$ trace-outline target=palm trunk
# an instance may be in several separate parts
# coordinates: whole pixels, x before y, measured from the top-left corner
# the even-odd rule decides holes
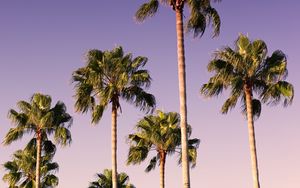
[[[112,122],[111,133],[112,155],[112,182],[113,188],[117,188],[117,108],[115,104],[113,102],[112,104]]]
[[[165,186],[165,166],[166,158],[166,154],[163,150],[161,153],[160,151],[160,188],[164,188]]]
[[[41,142],[42,138],[41,137],[41,133],[39,129],[37,132],[37,139],[36,137],[37,141],[36,139],[37,143],[37,149],[36,164],[36,188],[40,188],[41,187],[40,184],[40,167],[41,151]]]
[[[183,27],[182,12],[183,8],[179,9],[176,9],[176,21],[177,41],[177,45],[178,65],[178,69],[179,87],[180,109],[180,115],[181,119],[180,123],[181,129],[181,134],[182,156],[182,169],[183,187],[186,188],[190,188],[190,184],[189,163],[188,159],[187,142],[187,115],[186,94],[186,82],[185,61],[184,42]]]
[[[250,150],[251,159],[252,169],[253,187],[256,188],[260,188],[259,179],[258,165],[257,158],[256,146],[255,135],[254,124],[253,120],[252,103],[252,92],[251,88],[246,85],[244,91],[245,91],[246,101],[247,113],[248,127],[248,131]]]

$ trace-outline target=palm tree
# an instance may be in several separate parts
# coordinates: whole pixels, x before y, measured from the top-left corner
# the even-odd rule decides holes
[[[103,174],[99,173],[96,174],[97,178],[97,180],[92,182],[90,182],[90,184],[88,188],[112,188],[112,170],[106,169],[104,169]],[[118,188],[135,188],[135,186],[129,183],[129,177],[126,173],[122,172],[123,173],[117,174],[117,184]]]
[[[9,184],[9,188],[34,188],[36,185],[36,156],[37,150],[36,143],[37,143],[35,138],[28,143],[25,149],[16,151],[13,155],[12,161],[9,161],[3,164],[4,168],[8,171],[3,177],[3,180]],[[52,161],[53,157],[55,153],[55,145],[51,141],[47,140],[42,142],[42,148],[41,165],[40,163],[41,169],[41,175],[40,173],[41,180],[40,184],[42,188],[46,188],[55,187],[58,185],[58,177],[53,174],[58,171],[58,164]]]
[[[112,123],[111,127],[112,155],[112,170],[113,188],[116,188],[117,184],[117,114],[119,109],[121,111],[120,99],[123,99],[128,102],[133,104],[142,110],[148,112],[153,110],[155,106],[155,100],[154,96],[146,92],[144,89],[149,87],[151,83],[151,78],[147,70],[143,69],[148,59],[140,56],[133,58],[131,53],[127,54],[124,54],[122,47],[117,47],[111,51],[90,50],[87,54],[87,66],[80,68],[73,73],[73,81],[75,82],[76,94],[75,96],[76,100],[75,106],[76,110],[83,113],[88,111],[92,111],[92,123],[99,123],[104,111],[111,102],[112,106]]]
[[[163,188],[165,187],[165,167],[166,159],[167,155],[173,155],[176,151],[179,155],[179,164],[182,162],[181,157],[181,131],[179,123],[180,121],[180,117],[178,113],[173,112],[165,113],[161,111],[157,111],[157,115],[148,115],[138,122],[136,126],[137,132],[129,135],[130,147],[128,157],[127,164],[138,164],[146,159],[150,151],[155,151],[155,155],[150,161],[145,171],[148,172],[154,169],[159,160],[160,172],[160,187]],[[200,140],[195,138],[196,139],[188,139],[188,155],[189,159],[192,163],[192,167],[196,166],[197,150]],[[189,125],[187,131],[189,138],[191,134],[191,128]]]
[[[48,136],[53,134],[55,142],[64,146],[71,143],[71,134],[69,129],[72,123],[72,118],[66,111],[66,105],[62,102],[58,101],[52,109],[51,106],[51,97],[48,95],[44,95],[39,93],[35,93],[32,97],[29,103],[25,101],[19,101],[17,104],[20,112],[18,112],[13,109],[9,110],[9,117],[15,125],[15,127],[10,129],[6,135],[3,143],[6,145],[10,144],[14,141],[21,139],[25,133],[34,133],[34,138],[36,138],[37,151],[36,155],[36,188],[41,188],[40,184],[41,158],[42,140],[48,140]]]
[[[261,102],[272,105],[277,104],[282,100],[285,107],[292,102],[294,94],[293,86],[285,80],[288,74],[287,69],[287,61],[286,56],[282,51],[278,50],[274,51],[271,56],[267,56],[267,46],[264,41],[258,40],[250,41],[246,35],[240,35],[235,43],[235,50],[227,46],[220,50],[215,52],[213,60],[208,63],[208,72],[214,72],[214,76],[211,77],[208,83],[203,85],[201,89],[201,93],[208,97],[217,96],[225,89],[230,88],[231,92],[230,96],[226,101],[222,107],[222,113],[227,113],[229,109],[234,108],[239,98],[242,105],[243,111],[246,115],[248,122],[248,132],[252,165],[252,172],[254,188],[260,188],[257,158],[256,145],[254,126],[253,119],[259,117],[261,110]],[[253,94],[257,94],[258,99],[254,98]]]
[[[178,66],[179,90],[181,123],[182,155],[183,160],[182,164],[183,186],[185,188],[189,188],[190,186],[189,164],[188,160],[187,127],[187,115],[186,92],[186,80],[185,61],[183,25],[183,16],[184,6],[187,6],[190,10],[190,15],[187,21],[186,26],[187,31],[191,31],[194,35],[194,37],[200,36],[200,37],[204,34],[206,27],[211,23],[214,29],[213,36],[217,36],[219,34],[221,21],[219,16],[216,10],[211,7],[211,0],[149,0],[148,3],[144,3],[138,10],[135,15],[136,20],[140,22],[144,21],[148,17],[153,16],[157,11],[160,4],[164,4],[171,7],[175,11],[176,17],[177,46]],[[217,2],[221,0],[213,0]]]

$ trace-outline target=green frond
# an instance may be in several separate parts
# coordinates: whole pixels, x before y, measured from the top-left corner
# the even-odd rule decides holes
[[[187,0],[186,2],[190,10],[190,14],[186,24],[186,27],[188,32],[192,32],[194,35],[194,37],[200,36],[201,37],[204,33],[206,29],[206,27],[210,25],[211,24],[213,28],[213,37],[214,37],[218,36],[220,32],[221,20],[219,15],[217,11],[211,5],[210,0],[200,1],[202,0]]]
[[[253,61],[257,61],[260,62],[265,59],[268,51],[266,43],[262,40],[256,40],[252,42],[251,47],[251,54],[254,58],[253,57]]]
[[[91,68],[96,69],[97,69],[97,66],[96,65],[98,64],[99,60],[102,60],[104,55],[104,54],[105,53],[100,50],[96,49],[92,49],[88,51],[86,55],[86,61],[88,66],[89,66],[93,65],[92,66]],[[77,70],[82,73],[86,71],[86,69],[85,68],[81,68]],[[94,65],[94,68],[93,66]]]
[[[103,173],[97,173],[96,176],[96,181],[90,182],[89,187],[90,188],[111,188],[112,186],[112,170],[106,169],[104,169]],[[120,188],[135,188],[135,186],[129,183],[129,177],[126,173],[122,172],[119,174],[117,174],[117,187]]]
[[[48,112],[42,117],[41,117],[40,121],[40,125],[38,125],[42,128],[48,127],[52,125],[53,125],[54,121],[53,123],[54,119],[54,113],[50,111]]]
[[[12,171],[11,173],[7,174],[6,173],[3,177],[3,181],[8,183],[10,186],[15,187],[16,185],[20,180],[22,176],[23,175],[19,172],[16,172]]]
[[[53,144],[51,140],[46,140],[42,142],[42,148],[45,154],[45,155],[54,154],[56,151],[56,146]]]
[[[95,105],[95,107],[93,107],[92,114],[92,123],[97,124],[101,119],[104,111],[107,105],[106,104],[104,105]]]
[[[59,181],[58,177],[52,174],[48,175],[45,177],[44,178],[42,181],[43,186],[42,188],[54,187],[58,186]]]
[[[206,17],[202,14],[201,14],[197,8],[192,8],[190,15],[190,16],[187,22],[186,27],[187,32],[192,32],[194,37],[196,37],[200,35],[200,37],[204,34],[206,27],[207,23],[206,21]]]
[[[223,83],[219,82],[221,81],[217,81],[215,82],[210,82],[206,84],[204,84],[201,88],[200,93],[207,97],[217,96],[222,93],[223,89],[225,88],[223,84]]]
[[[292,103],[293,101],[294,94],[294,90],[293,85],[285,81],[278,81],[277,83],[270,85],[269,85],[261,95],[262,99],[263,102],[268,104],[277,105],[282,99],[283,101],[283,105],[286,106]]]
[[[248,37],[242,34],[241,33],[235,43],[236,45],[236,51],[238,51],[238,53],[242,55],[246,55],[251,53],[251,43]]]
[[[17,104],[17,105],[21,112],[23,112],[25,114],[30,112],[32,107],[31,106],[28,102],[24,101],[19,101]]]
[[[244,57],[240,54],[235,51],[231,48],[227,46],[220,51],[218,51],[214,52],[215,59],[219,59],[225,61],[233,67],[234,72],[239,73],[243,72],[243,70],[246,66],[245,62],[244,61]]]
[[[220,59],[213,59],[213,60],[209,62],[207,68],[208,72],[216,71],[215,72],[217,73],[224,69],[228,69],[233,70],[233,66],[227,63],[227,62]]]
[[[211,7],[207,9],[209,19],[212,24],[213,30],[214,30],[213,33],[213,37],[217,37],[220,33],[221,24],[221,20],[219,15],[217,11],[213,8]]]
[[[261,111],[261,104],[260,100],[256,99],[252,99],[252,113],[254,120],[256,120],[260,117]],[[246,115],[244,116],[247,117],[247,108],[245,100],[245,98],[243,102],[241,109],[242,107],[242,114]]]
[[[87,84],[83,82],[80,82],[80,84],[76,85],[76,94],[75,96],[76,100],[75,105],[75,109],[76,111],[85,113],[86,112],[92,107],[95,101],[95,100],[92,95],[93,87],[91,84]]]
[[[191,166],[193,169],[196,165],[197,153],[197,148],[192,148],[188,150],[188,159],[191,164]]]
[[[236,95],[231,95],[225,102],[222,107],[221,112],[224,114],[229,113],[227,112],[235,107],[238,100],[240,96],[239,94],[241,93],[237,93]]]
[[[137,86],[132,86],[130,87],[124,88],[124,89],[121,94],[121,97],[125,99],[127,101],[135,105],[135,106],[140,108],[140,110],[147,112],[153,112],[155,108],[156,104],[156,101],[154,95],[151,94],[146,92],[141,88]]]
[[[12,143],[14,141],[18,140],[22,138],[25,131],[26,130],[22,129],[22,127],[18,127],[14,128],[10,128],[4,139],[3,143],[4,145],[8,145]]]
[[[24,113],[19,113],[13,109],[10,109],[8,113],[8,117],[17,127],[21,126],[19,127],[24,126],[22,127],[26,126],[26,125],[28,121],[28,115]]]
[[[150,87],[151,81],[152,80],[148,71],[146,70],[138,70],[134,72],[131,76],[131,84],[139,87],[144,87],[146,88]]]
[[[287,67],[287,61],[286,56],[282,51],[278,50],[275,50],[272,55],[265,60],[265,64],[261,72],[262,75],[266,81],[271,82],[275,82],[279,80],[285,80],[288,74]]]
[[[32,104],[36,104],[39,109],[47,111],[48,110],[50,110],[51,106],[51,102],[52,100],[50,96],[48,95],[44,95],[40,93],[37,93],[33,94],[33,95],[31,99]]]
[[[189,139],[188,142],[188,159],[192,168],[194,168],[196,165],[197,154],[197,150],[199,146],[200,143],[200,139],[195,138],[193,139]],[[178,159],[178,164],[180,165],[182,162],[182,158],[181,151],[180,151]]]
[[[157,0],[151,0],[147,3],[145,3],[142,5],[141,6],[135,14],[135,16],[136,20],[140,22],[144,21],[147,17],[151,17],[154,16],[158,9],[159,5],[159,1]]]
[[[65,127],[57,127],[55,130],[54,136],[55,142],[64,146],[71,143],[72,141],[71,134],[70,130]]]
[[[157,162],[157,158],[155,155],[150,161],[147,167],[146,166],[145,172],[148,172],[146,173],[150,172],[150,171],[155,169]]]
[[[138,164],[145,160],[147,158],[149,151],[150,148],[143,146],[131,146],[129,149],[129,151],[127,161],[127,165],[132,164]]]

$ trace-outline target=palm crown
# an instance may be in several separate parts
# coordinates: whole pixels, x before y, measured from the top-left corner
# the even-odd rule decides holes
[[[88,188],[112,188],[112,170],[106,169],[103,171],[103,175],[102,173],[98,173],[96,174],[97,178],[97,180],[90,183],[90,184]],[[118,188],[135,188],[135,186],[129,183],[129,176],[125,173],[123,172],[117,175],[117,182]]]
[[[148,17],[154,16],[158,9],[160,4],[168,5],[175,11],[180,11],[182,12],[185,5],[190,9],[190,15],[186,23],[186,30],[193,32],[195,38],[197,36],[202,36],[205,31],[206,27],[211,23],[214,29],[214,35],[212,36],[216,36],[219,34],[221,21],[218,13],[211,5],[211,0],[149,0],[149,2],[143,4],[135,14],[135,18],[139,21],[144,21]],[[215,3],[221,0],[214,0]]]
[[[6,136],[4,140],[4,144],[9,144],[14,141],[22,138],[24,133],[35,133],[36,138],[40,134],[42,140],[47,140],[47,136],[53,134],[56,142],[65,145],[71,142],[71,134],[68,128],[72,125],[72,118],[66,111],[66,105],[62,102],[58,101],[52,109],[51,106],[51,97],[48,95],[44,95],[39,93],[35,93],[32,97],[29,103],[25,101],[19,101],[17,104],[20,111],[19,113],[12,108],[9,112],[9,117],[16,126],[16,127],[10,129]]]
[[[40,173],[42,172],[41,163],[41,157],[42,147],[46,147],[48,145],[43,145],[43,141],[48,141],[48,135],[53,135],[55,141],[59,144],[65,145],[71,143],[71,134],[68,128],[72,125],[72,118],[66,111],[66,106],[61,101],[57,102],[55,106],[51,109],[51,97],[48,95],[44,95],[39,93],[35,93],[32,97],[29,103],[25,101],[19,101],[17,104],[20,111],[18,112],[13,109],[9,110],[9,117],[15,125],[15,127],[10,129],[6,135],[4,140],[4,144],[9,144],[16,140],[21,139],[24,133],[34,133],[34,136],[36,143],[37,150],[36,155],[36,175],[35,188],[41,188]]]
[[[73,73],[73,81],[77,84],[75,85],[76,93],[75,95],[76,99],[75,107],[77,111],[83,112],[92,111],[92,123],[96,123],[100,121],[104,111],[110,102],[112,106],[112,138],[112,171],[113,187],[117,188],[117,114],[118,110],[121,110],[120,99],[123,99],[128,102],[133,104],[142,110],[147,112],[152,111],[155,107],[155,99],[153,95],[143,90],[150,86],[151,78],[147,70],[143,69],[148,59],[140,56],[133,58],[131,54],[124,54],[122,47],[119,46],[110,51],[90,50],[87,54],[87,66],[80,68]]]
[[[103,112],[109,103],[115,105],[117,109],[121,108],[119,98],[121,98],[129,102],[134,104],[142,110],[149,111],[155,107],[155,100],[154,96],[146,92],[143,88],[147,88],[150,86],[151,78],[147,70],[143,69],[148,59],[140,56],[133,58],[131,54],[124,54],[122,47],[118,47],[110,51],[90,50],[87,55],[87,65],[84,67],[79,69],[73,73],[73,81],[77,84],[75,85],[76,91],[76,102],[75,106],[77,111],[86,112],[91,109],[92,113],[92,122],[96,123],[101,119]]]
[[[34,188],[36,183],[35,181],[36,179],[35,175],[36,167],[36,153],[37,151],[35,138],[30,140],[25,149],[16,151],[13,155],[12,161],[5,162],[3,166],[7,172],[3,177],[3,180],[9,183],[9,188]],[[54,187],[58,185],[58,177],[53,174],[58,170],[58,163],[52,162],[55,152],[55,145],[50,141],[44,141],[43,143],[41,161],[41,187],[44,188],[50,187]]]
[[[138,164],[146,159],[150,151],[156,151],[156,155],[151,159],[149,164],[146,169],[146,173],[154,169],[159,160],[161,164],[161,160],[167,155],[171,155],[177,152],[179,157],[179,163],[181,163],[181,147],[180,149],[181,141],[181,130],[179,125],[180,117],[178,113],[173,112],[165,113],[161,111],[157,111],[157,115],[148,115],[138,122],[136,126],[137,132],[129,135],[130,146],[127,163],[130,164]],[[199,139],[188,139],[188,145],[189,159],[192,163],[192,167],[196,165],[197,150],[199,143]],[[188,136],[192,135],[191,134],[191,128],[192,127],[188,126]]]
[[[282,51],[278,50],[274,51],[271,56],[267,56],[267,46],[264,41],[258,40],[250,41],[247,36],[241,34],[235,42],[235,50],[227,46],[222,49],[215,52],[213,60],[208,63],[208,72],[214,72],[214,76],[211,77],[208,83],[203,85],[201,89],[201,93],[209,97],[218,95],[225,89],[230,88],[231,92],[230,96],[226,101],[222,107],[222,113],[227,113],[229,109],[234,108],[239,98],[242,103],[244,113],[246,109],[245,100],[245,92],[256,93],[258,98],[259,99],[252,99],[253,113],[257,118],[260,114],[261,110],[261,102],[269,104],[278,104],[282,99],[285,106],[292,102],[294,94],[293,86],[285,80],[288,74],[287,69],[287,61],[286,56]]]

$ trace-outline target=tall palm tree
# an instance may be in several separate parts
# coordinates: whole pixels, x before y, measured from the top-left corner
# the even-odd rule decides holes
[[[234,108],[239,98],[242,105],[243,111],[246,115],[248,122],[248,132],[251,157],[253,182],[254,188],[260,188],[255,137],[254,124],[254,119],[259,117],[261,110],[261,102],[268,104],[277,104],[282,100],[285,107],[292,102],[294,94],[293,86],[285,80],[288,74],[287,69],[287,61],[286,56],[282,51],[278,50],[274,51],[271,56],[267,56],[267,46],[264,41],[258,40],[250,41],[247,36],[241,34],[235,42],[235,48],[233,49],[227,46],[222,49],[215,52],[213,60],[208,63],[208,72],[214,72],[214,76],[211,77],[208,83],[203,85],[201,89],[201,93],[208,97],[217,96],[225,89],[229,88],[231,91],[230,97],[227,99],[222,107],[222,113],[227,113],[229,109]],[[253,94],[257,94],[258,99],[254,98]]]
[[[88,188],[112,188],[112,170],[106,169],[104,169],[103,174],[99,173],[96,174],[97,178],[97,180],[92,182],[90,182],[90,184]],[[135,186],[134,185],[129,183],[129,177],[126,173],[122,172],[123,173],[117,174],[117,184],[118,188],[135,188]]]
[[[174,112],[165,113],[161,111],[157,111],[157,115],[150,115],[146,116],[136,124],[137,132],[129,135],[130,147],[128,157],[127,164],[138,164],[146,159],[150,151],[155,151],[155,155],[150,161],[145,171],[148,172],[154,169],[159,160],[160,172],[160,187],[163,188],[165,187],[165,167],[166,159],[167,155],[172,155],[177,152],[179,155],[179,164],[182,162],[181,157],[181,139],[180,118],[179,114]],[[188,139],[188,155],[189,159],[192,163],[192,167],[196,166],[197,150],[200,140],[195,138],[196,139]],[[187,131],[189,138],[191,134],[191,128],[189,125]]]
[[[177,44],[178,68],[179,87],[180,109],[181,123],[182,155],[183,160],[182,164],[183,186],[185,188],[190,188],[190,180],[188,159],[187,128],[187,115],[186,92],[186,80],[185,61],[183,25],[183,16],[184,6],[188,7],[190,11],[190,15],[186,23],[186,27],[187,31],[191,31],[194,35],[194,37],[200,36],[200,37],[204,34],[206,27],[211,23],[214,29],[213,36],[217,36],[220,31],[220,25],[221,23],[220,18],[217,12],[211,5],[211,0],[148,0],[148,3],[144,3],[138,10],[135,15],[136,20],[142,22],[148,17],[152,16],[156,13],[158,9],[160,4],[164,4],[170,7],[175,12],[176,20]],[[213,0],[217,2],[221,0]]]
[[[83,113],[88,111],[92,111],[92,123],[99,123],[104,111],[111,102],[112,108],[112,123],[111,127],[112,155],[112,170],[113,188],[117,188],[117,114],[119,109],[121,111],[120,99],[123,99],[128,102],[133,104],[142,110],[148,112],[153,110],[155,106],[155,100],[154,96],[146,92],[144,89],[149,87],[151,83],[151,78],[147,70],[143,69],[148,59],[140,56],[133,58],[131,53],[127,54],[124,54],[122,47],[117,47],[111,51],[90,50],[87,54],[87,63],[85,67],[80,68],[73,73],[73,80],[75,83],[76,92],[75,96],[76,100],[75,106],[76,110]]]
[[[36,185],[36,156],[37,150],[36,143],[37,143],[35,138],[28,143],[25,149],[16,151],[13,155],[13,160],[7,162],[3,165],[6,171],[9,171],[3,176],[3,180],[9,184],[9,188],[34,188]],[[41,165],[41,172],[40,174],[41,180],[40,184],[42,188],[46,188],[55,187],[58,185],[58,177],[53,174],[58,171],[58,163],[52,162],[55,151],[55,145],[51,141],[47,140],[42,142],[42,151],[41,162],[40,167]]]
[[[72,118],[66,111],[66,107],[64,103],[60,101],[56,103],[54,107],[51,108],[51,97],[48,95],[44,95],[39,93],[35,93],[31,98],[30,102],[23,101],[19,101],[17,104],[20,111],[19,113],[12,108],[9,112],[9,117],[15,125],[15,127],[10,129],[6,135],[3,143],[6,145],[10,144],[14,141],[21,139],[25,133],[34,133],[34,138],[36,138],[37,151],[36,155],[36,188],[41,188],[40,184],[41,158],[42,140],[48,140],[48,135],[53,135],[54,139],[58,144],[65,145],[69,144],[71,141],[71,134],[69,129],[72,123]]]

